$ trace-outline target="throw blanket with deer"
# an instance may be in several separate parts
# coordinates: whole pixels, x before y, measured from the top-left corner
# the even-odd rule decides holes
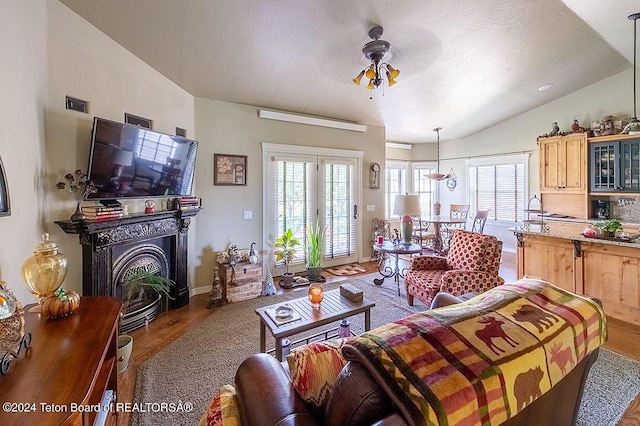
[[[362,362],[394,401],[411,425],[497,425],[512,417],[555,385],[588,354],[606,341],[606,321],[604,313],[595,301],[571,293],[543,281],[527,279],[499,286],[463,303],[412,315],[363,334],[343,348],[344,358]]]

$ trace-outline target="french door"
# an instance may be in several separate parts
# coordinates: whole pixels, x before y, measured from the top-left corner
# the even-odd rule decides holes
[[[347,156],[343,156],[339,150],[330,150],[306,148],[307,152],[318,151],[314,154],[271,151],[264,156],[265,186],[265,218],[264,222],[265,234],[265,250],[274,262],[273,248],[274,240],[289,228],[301,243],[297,248],[295,260],[290,266],[290,270],[296,272],[305,270],[306,226],[315,227],[316,223],[327,230],[324,237],[322,267],[331,266],[358,261],[359,252],[358,248],[359,236],[358,206],[360,182],[360,158],[349,157],[354,151],[346,151]]]

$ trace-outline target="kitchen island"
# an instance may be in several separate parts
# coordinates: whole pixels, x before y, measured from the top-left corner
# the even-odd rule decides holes
[[[635,237],[629,240],[590,238],[582,235],[582,230],[593,222],[587,221],[575,221],[571,222],[549,221],[549,232],[541,232],[516,228],[512,229],[517,239],[517,260],[518,278],[525,276],[539,277],[571,292],[601,299],[607,315],[640,326],[640,241],[637,237],[638,225],[624,224],[625,228]]]

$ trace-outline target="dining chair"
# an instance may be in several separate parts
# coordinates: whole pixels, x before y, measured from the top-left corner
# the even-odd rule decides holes
[[[413,238],[414,242],[420,246],[425,249],[432,249],[434,240],[436,236],[433,230],[430,229],[430,223],[422,221],[420,217],[418,216],[413,218],[414,224]]]
[[[445,248],[449,246],[454,232],[459,229],[466,230],[466,220],[468,216],[470,205],[466,204],[450,204],[450,208],[449,212],[450,218],[454,219],[465,219],[465,223],[453,224],[446,224],[441,231],[441,237]]]
[[[471,231],[483,234],[484,227],[488,218],[488,215],[490,210],[477,210],[473,222]]]

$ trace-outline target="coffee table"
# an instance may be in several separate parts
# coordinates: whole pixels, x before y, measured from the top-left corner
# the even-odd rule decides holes
[[[266,354],[266,329],[268,328],[275,339],[275,357],[282,362],[282,342],[284,338],[362,313],[365,315],[365,331],[370,330],[370,309],[376,304],[365,299],[360,303],[355,303],[340,295],[340,289],[324,291],[324,297],[318,310],[313,309],[307,297],[286,301],[256,309],[256,313],[260,319],[260,351]],[[296,320],[279,325],[267,311],[285,304],[293,308]]]

